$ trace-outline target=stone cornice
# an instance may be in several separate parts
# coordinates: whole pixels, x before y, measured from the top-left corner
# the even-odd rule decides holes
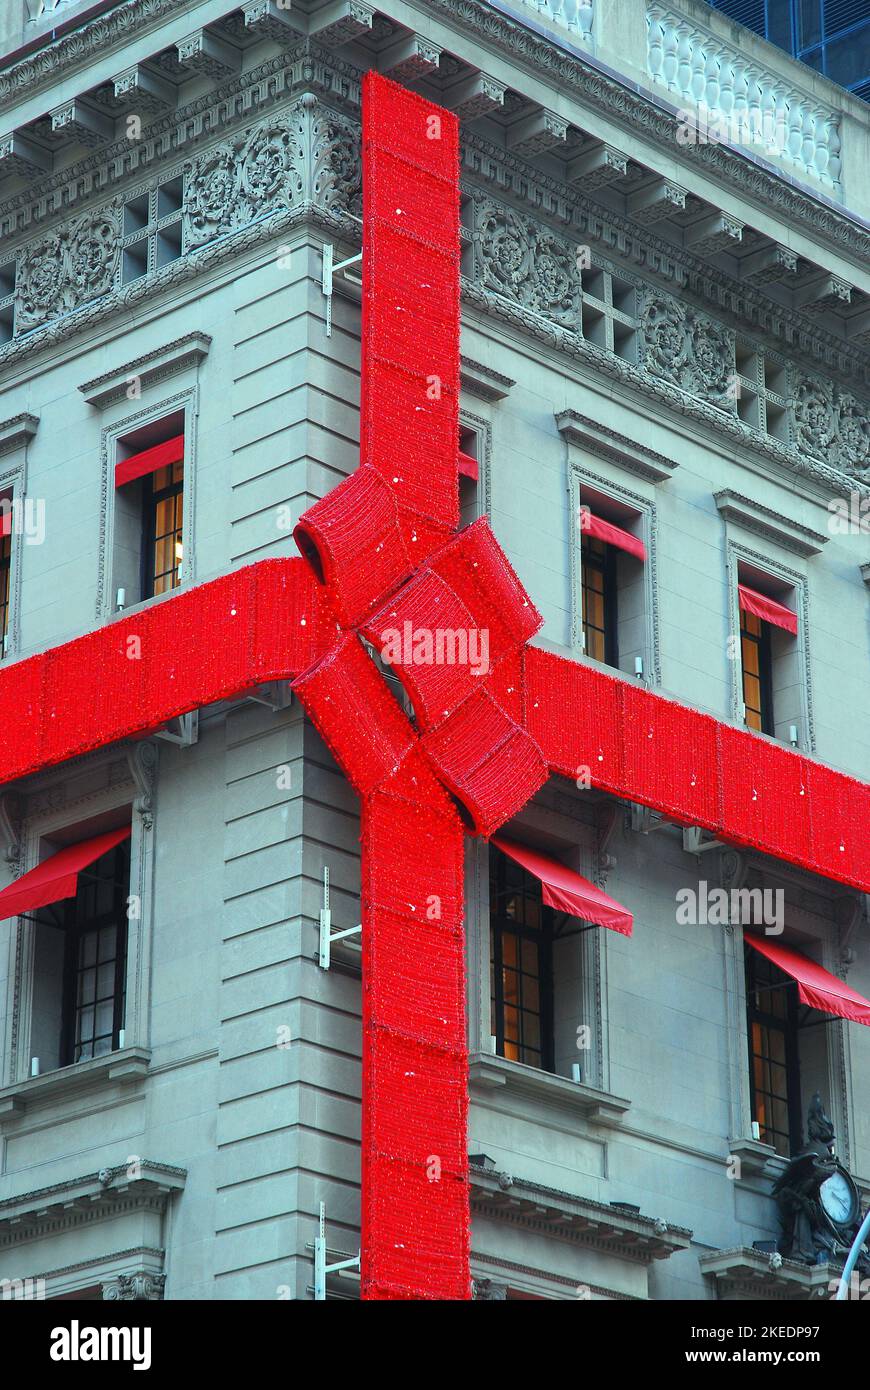
[[[658,280],[694,294],[704,304],[726,312],[738,322],[767,334],[781,347],[783,343],[806,354],[813,366],[821,360],[847,377],[870,378],[870,354],[809,322],[804,316],[767,298],[760,290],[734,280],[687,251],[673,245],[552,176],[542,172],[476,134],[463,133],[462,154],[465,170],[532,209],[538,217],[544,215],[622,257],[632,268],[644,270]]]
[[[633,1262],[647,1265],[689,1248],[692,1236],[691,1230],[642,1214],[627,1207],[603,1203],[543,1186],[490,1168],[472,1165],[469,1176],[472,1210],[479,1215],[520,1226],[527,1230],[616,1255]]]
[[[35,435],[39,424],[39,418],[31,414],[24,412],[0,422],[0,456],[4,455],[26,446]]]
[[[819,239],[832,241],[863,265],[870,261],[870,233],[848,216],[792,184],[781,175],[748,161],[745,156],[723,144],[705,143],[680,147],[675,141],[676,118],[656,102],[655,95],[634,91],[595,66],[592,59],[575,55],[496,10],[472,0],[417,0],[423,9],[434,12],[473,35],[478,42],[486,42],[533,69],[558,90],[565,92],[637,133],[672,149],[769,211],[773,209],[798,222]]]
[[[626,436],[576,411],[569,409],[556,413],[555,418],[556,426],[562,436],[570,443],[620,466],[650,482],[659,483],[671,478],[679,463],[679,459],[668,458],[637,443]]]
[[[757,1300],[806,1300],[831,1297],[830,1282],[838,1277],[841,1266],[827,1264],[811,1266],[774,1253],[759,1251],[751,1247],[744,1246],[707,1252],[698,1257],[701,1273],[715,1279],[721,1297],[747,1297]]]
[[[716,493],[714,497],[718,510],[725,520],[735,523],[767,540],[772,540],[782,547],[804,558],[818,554],[830,538],[830,534],[810,528],[726,488]]]
[[[83,22],[80,27],[48,44],[31,55],[27,55],[0,71],[0,112],[9,108],[17,101],[85,66],[96,57],[184,11],[189,5],[189,0],[126,0],[108,13]]]
[[[870,496],[870,485],[862,483],[818,460],[788,448],[772,437],[752,428],[734,416],[667,383],[643,372],[637,367],[587,342],[576,334],[463,277],[463,299],[487,315],[499,319],[602,374],[621,382],[649,398],[661,401],[690,420],[703,425],[728,439],[735,446],[762,455],[788,475],[798,474],[835,496]]]
[[[48,1232],[55,1234],[121,1213],[145,1209],[160,1213],[173,1194],[184,1189],[187,1176],[186,1169],[139,1159],[132,1173],[127,1163],[8,1198],[0,1203],[0,1247],[21,1243]]]
[[[207,355],[213,339],[208,334],[193,332],[84,383],[78,388],[87,403],[97,409],[103,409],[126,396],[131,379],[136,379],[141,390],[192,367],[198,366]]]

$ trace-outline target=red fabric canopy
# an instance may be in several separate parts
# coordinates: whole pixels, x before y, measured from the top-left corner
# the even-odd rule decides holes
[[[115,487],[118,488],[160,469],[182,460],[184,455],[184,433],[137,453],[117,463],[115,470]]]
[[[468,477],[476,482],[478,479],[478,461],[471,456],[460,450],[458,455],[459,463],[458,462],[459,473]]]
[[[580,510],[580,530],[606,543],[634,555],[643,562],[646,558],[646,549],[642,540],[630,533],[594,514],[583,504]]]
[[[743,584],[738,584],[738,591],[740,608],[767,622],[783,628],[793,635],[797,635],[797,614],[783,605]]]
[[[111,849],[132,834],[129,825],[65,847],[0,892],[0,921],[52,904],[76,895],[79,872],[91,865]]]
[[[866,1025],[870,1025],[870,1002],[835,976],[801,953],[767,939],[744,932],[744,939],[751,946],[797,982],[799,999],[808,1006]]]
[[[538,851],[518,842],[495,835],[490,842],[539,880],[543,888],[543,901],[548,906],[598,925],[610,928],[628,936],[632,934],[633,917],[631,912],[605,894],[586,879],[561,863]]]

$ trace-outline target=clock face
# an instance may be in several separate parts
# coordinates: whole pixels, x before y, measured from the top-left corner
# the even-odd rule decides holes
[[[851,1183],[844,1172],[835,1170],[819,1187],[819,1200],[827,1216],[838,1225],[848,1225],[855,1219],[855,1198]]]

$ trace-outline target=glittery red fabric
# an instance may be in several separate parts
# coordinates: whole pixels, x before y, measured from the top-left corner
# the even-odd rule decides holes
[[[470,1297],[466,1123],[467,1090],[463,963],[463,824],[489,835],[522,806],[552,771],[575,779],[582,771],[595,786],[860,889],[870,892],[870,786],[617,677],[526,645],[541,621],[484,520],[451,540],[458,521],[459,247],[457,126],[453,116],[371,73],[364,80],[363,143],[365,210],[360,470],[303,517],[298,535],[306,560],[264,561],[184,593],[39,656],[0,666],[0,775],[4,783],[126,737],[146,734],[176,715],[290,675],[304,705],[361,798],[363,961],[362,1286],[365,1299]],[[360,642],[359,628],[380,648],[386,625],[413,633],[438,627],[487,633],[487,661],[394,664],[415,703],[418,724],[409,721]]]

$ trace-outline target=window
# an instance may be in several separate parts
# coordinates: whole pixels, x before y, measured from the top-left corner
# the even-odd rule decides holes
[[[613,666],[618,665],[617,626],[617,592],[616,553],[614,549],[596,537],[583,533],[581,544],[582,607],[584,650],[591,658]]]
[[[89,866],[79,871],[76,896],[39,909],[34,918],[34,985],[31,1051],[42,1072],[98,1057],[119,1048],[124,1025],[127,952],[127,907],[130,879],[130,838],[121,841]]]
[[[744,716],[745,723],[755,730],[772,735],[774,731],[773,712],[770,627],[758,617],[741,609],[740,614],[740,626]]]
[[[11,497],[0,497],[0,658],[6,654],[8,640],[10,617],[12,539],[12,522]]]
[[[630,362],[636,361],[637,343],[636,287],[607,270],[591,267],[582,271],[582,334],[587,341]]]
[[[131,283],[147,274],[151,270],[159,269],[180,257],[183,251],[182,213],[183,203],[183,176],[178,176],[159,184],[153,189],[129,200],[124,204],[121,279],[122,284]]]
[[[736,378],[737,388],[736,405],[739,418],[747,424],[784,442],[789,443],[788,414],[788,365],[784,359],[751,343],[738,339],[736,345]]]
[[[802,649],[798,639],[798,614],[782,600],[790,598],[794,601],[795,589],[741,561],[738,567],[738,593],[743,719],[746,726],[764,734],[797,742],[797,731],[803,719],[801,665]],[[772,597],[772,589],[779,589],[779,597]]]
[[[16,265],[14,261],[0,266],[0,344],[10,341],[14,334],[14,299],[16,287]]]
[[[772,1145],[780,1155],[786,1156],[799,1150],[801,1141],[801,1114],[799,1080],[798,1003],[795,983],[774,965],[749,947],[745,946],[751,1108],[752,1118],[759,1126],[761,1143]]]
[[[113,539],[113,582],[116,607],[125,607],[170,592],[181,584],[184,573],[185,474],[185,412],[180,409],[120,437],[117,442]]]
[[[475,520],[479,514],[479,480],[480,454],[480,437],[477,430],[460,424],[459,435],[459,491],[460,527],[463,528]]]
[[[548,1071],[554,1070],[553,1045],[553,911],[542,903],[541,883],[505,855],[491,847],[490,854],[490,948],[491,1024],[497,1055]]]
[[[148,598],[161,594],[177,587],[181,582],[183,558],[183,458],[150,474],[145,483],[145,525],[143,555],[142,596]]]

